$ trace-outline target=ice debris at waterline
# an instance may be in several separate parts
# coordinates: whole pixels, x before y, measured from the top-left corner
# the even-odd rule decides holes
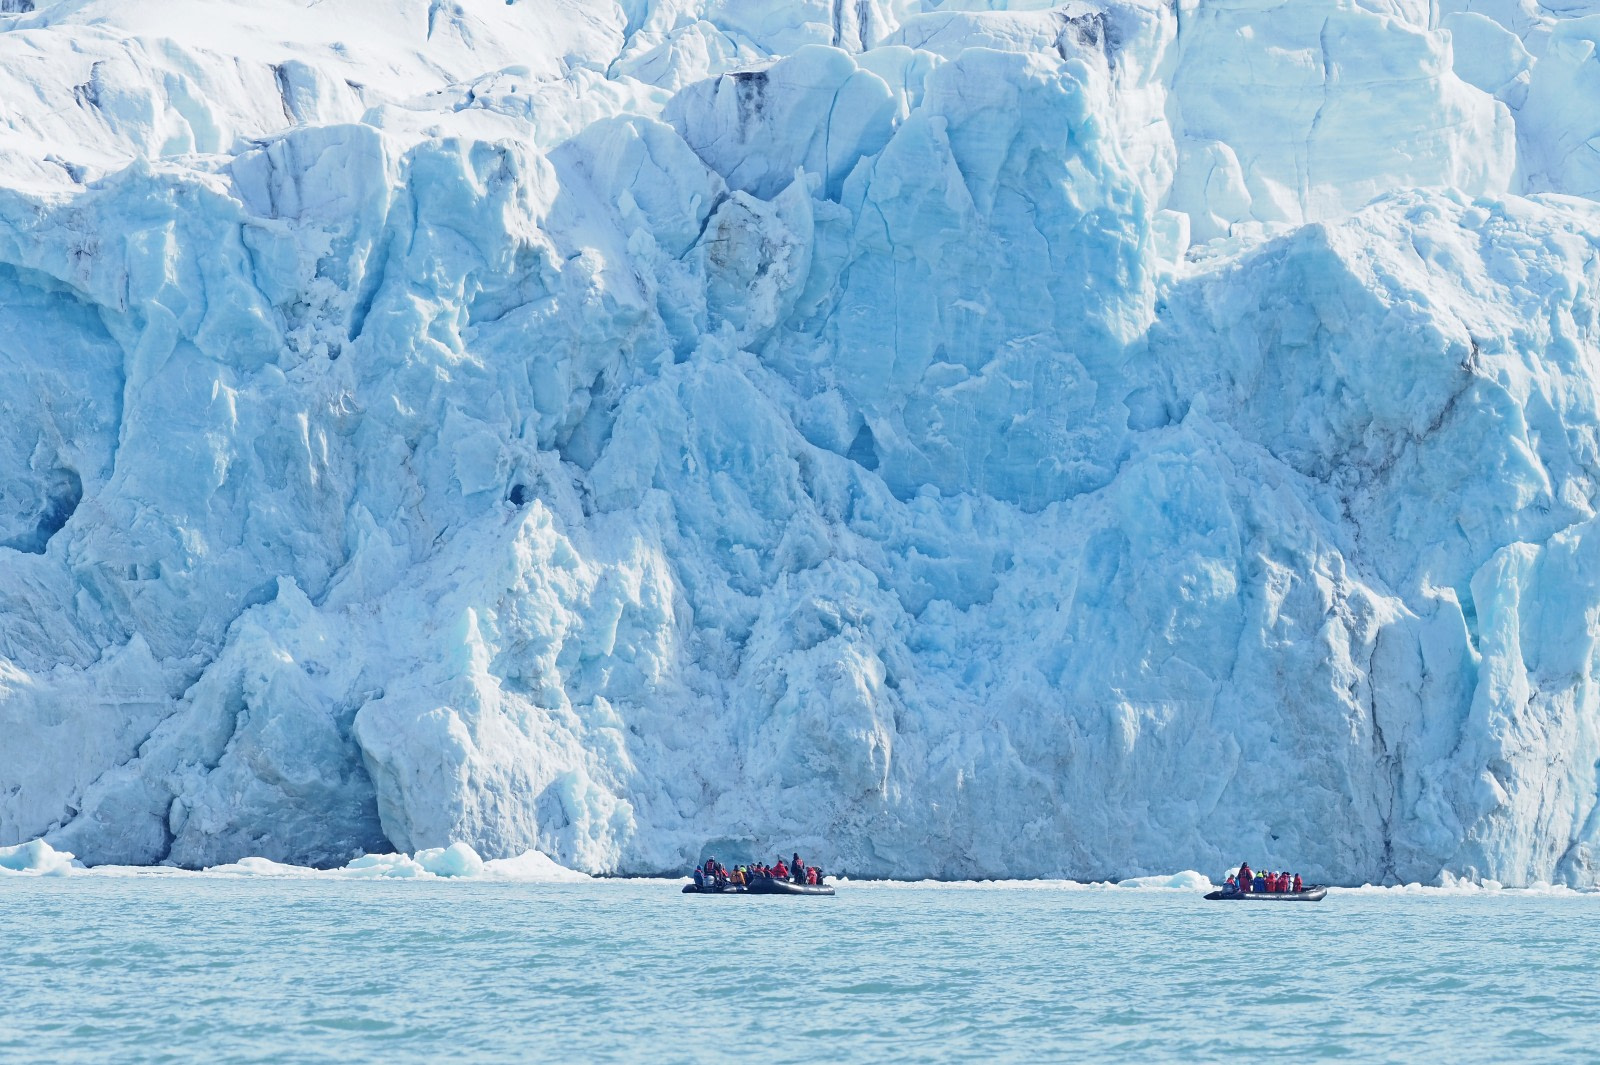
[[[562,867],[548,857],[535,851],[512,857],[485,861],[470,845],[458,842],[447,847],[425,849],[412,854],[366,854],[336,869],[320,871],[274,862],[260,857],[247,857],[236,862],[208,868],[207,873],[246,876],[302,875],[331,875],[354,879],[483,878],[545,883],[576,883],[590,881],[587,874]]]
[[[364,855],[338,867],[326,869],[302,867],[254,856],[197,871],[160,867],[99,866],[87,868],[71,854],[57,851],[41,840],[0,849],[0,875],[38,875],[61,876],[71,873],[112,876],[130,873],[246,877],[294,876],[351,879],[486,879],[549,884],[590,882],[593,877],[561,866],[547,856],[536,852],[486,861],[469,845],[458,842],[446,847],[425,849],[410,855],[389,853]]]
[[[339,868],[355,853],[420,852],[463,840],[489,859],[536,850],[586,872],[675,873],[707,854],[756,857],[778,838],[853,876],[1114,878],[1226,866],[1244,852],[1336,884],[1486,877],[1508,884],[1598,881],[1600,454],[1600,26],[1584,4],[1397,0],[1022,2],[723,3],[718,0],[35,2],[0,23],[0,682],[0,843],[43,838],[93,864],[276,862]]]

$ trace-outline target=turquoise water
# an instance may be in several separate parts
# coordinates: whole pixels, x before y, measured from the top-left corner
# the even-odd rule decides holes
[[[1208,904],[1190,892],[1130,889],[845,886],[836,899],[683,897],[671,883],[613,882],[562,886],[488,882],[75,876],[0,880],[0,1061],[87,1062],[229,1061],[686,1061],[703,1054],[766,1062],[1063,1061],[1099,1053],[1109,1060],[1238,1062],[1253,1054],[1311,1061],[1594,1061],[1600,1058],[1600,895],[1338,892],[1319,905]]]

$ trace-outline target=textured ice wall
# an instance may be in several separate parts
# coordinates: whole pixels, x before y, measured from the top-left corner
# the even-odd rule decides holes
[[[253,5],[62,3],[1,20],[0,187],[0,594],[0,844],[42,836],[88,861],[218,863],[249,855],[333,866],[364,850],[419,850],[465,840],[490,858],[536,848],[586,871],[665,871],[711,848],[726,861],[795,845],[831,867],[880,876],[1101,876],[1222,866],[1244,854],[1340,881],[1471,875],[1596,882],[1600,561],[1590,557],[1600,455],[1600,210],[1586,196],[1591,18],[1572,4],[1252,3],[997,4],[628,2]]]

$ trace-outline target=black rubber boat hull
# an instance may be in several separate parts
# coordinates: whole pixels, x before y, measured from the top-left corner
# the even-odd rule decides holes
[[[785,880],[762,878],[754,878],[747,888],[748,893],[755,894],[829,896],[835,895],[835,889],[831,886],[821,884],[817,885],[800,884]]]
[[[1203,897],[1208,900],[1223,901],[1294,902],[1319,902],[1327,895],[1327,887],[1319,885],[1314,885],[1300,892],[1257,892],[1243,893],[1239,892],[1229,893],[1219,890],[1208,893]]]
[[[748,885],[698,886],[693,883],[686,884],[682,889],[683,894],[739,894],[832,896],[836,894],[835,889],[828,885],[797,884],[789,881],[761,878],[756,878]]]

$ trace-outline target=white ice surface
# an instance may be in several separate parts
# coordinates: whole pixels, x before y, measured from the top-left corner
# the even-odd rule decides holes
[[[1221,867],[1245,853],[1323,881],[1600,881],[1600,535],[1600,178],[1595,4],[1386,0],[1028,2],[652,0],[141,2],[61,0],[0,20],[0,557],[0,842],[44,839],[93,863],[322,867],[378,876],[558,866],[597,874],[674,872],[710,850],[729,863],[792,848],[855,876],[1122,878]]]
[[[485,861],[469,845],[458,842],[446,847],[426,849],[411,855],[390,853],[364,855],[338,867],[321,869],[293,865],[254,856],[200,870],[206,875],[240,877],[314,877],[364,880],[383,879],[486,879],[533,883],[585,883],[594,879],[586,874],[561,866],[545,855],[534,850],[515,857]],[[98,874],[114,874],[119,867],[102,865],[92,870]],[[43,844],[38,844],[58,859],[53,866],[65,868],[59,859],[72,857],[58,855]]]
[[[0,876],[13,875],[63,876],[82,866],[76,863],[72,854],[55,850],[42,840],[35,840],[24,843],[0,848]]]

